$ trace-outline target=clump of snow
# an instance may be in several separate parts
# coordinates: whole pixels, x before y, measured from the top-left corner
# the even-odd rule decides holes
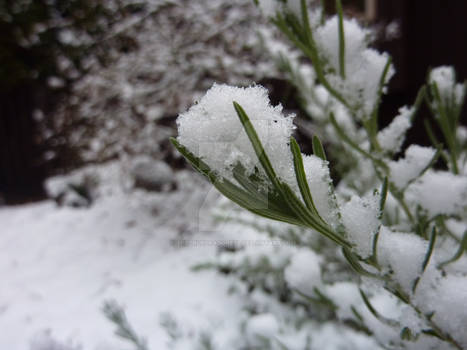
[[[400,159],[397,161],[390,161],[389,166],[391,174],[391,180],[398,189],[404,189],[409,183],[411,181],[418,177],[422,172],[431,162],[435,154],[435,149],[428,147],[424,147],[416,145],[412,145],[405,151],[405,158]]]
[[[345,51],[345,63],[349,70],[358,66],[361,64],[358,60],[362,52],[366,49],[368,42],[368,38],[369,32],[361,27],[360,26],[355,19],[344,19]],[[321,27],[316,30],[315,37],[316,43],[327,62],[337,73],[339,70],[339,55],[338,24],[339,21],[338,16],[333,16]]]
[[[258,4],[261,10],[264,15],[270,17],[275,16],[277,12],[282,10],[289,11],[299,18],[301,18],[301,0],[258,0]]]
[[[405,348],[400,336],[400,331],[399,327],[395,327],[384,321],[380,318],[375,317],[369,310],[367,307],[362,305],[358,310],[362,316],[365,324],[380,344],[392,344],[395,349]],[[367,296],[371,304],[379,314],[388,319],[399,319],[401,311],[396,298],[383,290],[376,290],[371,293],[367,293]]]
[[[441,66],[434,69],[430,72],[429,81],[431,83],[436,83],[441,94],[450,93],[451,88],[456,82],[454,69],[450,66]]]
[[[435,171],[429,170],[424,175],[409,186],[406,191],[406,198],[415,205],[418,205],[427,211],[428,215],[435,216],[440,214],[453,215],[459,214],[464,212],[467,205],[467,176],[463,176],[455,175],[449,172],[443,171]]]
[[[336,224],[337,214],[335,199],[332,190],[332,182],[328,165],[329,163],[314,155],[308,155],[303,157],[304,170],[306,175],[308,184],[312,195],[313,201],[321,217],[327,222],[331,224]]]
[[[405,135],[407,131],[411,126],[411,117],[415,111],[415,107],[409,108],[405,106],[399,109],[399,113],[392,121],[388,126],[383,129],[378,133],[377,138],[379,144],[383,151],[394,154],[399,151],[405,139]]]
[[[324,105],[328,104],[330,97],[330,95],[327,89],[321,85],[317,85],[315,89],[315,95],[317,99],[317,101],[320,105]]]
[[[332,86],[338,90],[351,105],[362,109],[358,117],[363,118],[369,117],[377,101],[381,77],[388,60],[388,55],[385,53],[380,53],[375,50],[367,48],[368,42],[369,32],[361,27],[355,19],[349,20],[344,20],[345,54],[345,79],[340,78],[339,55],[338,16],[334,16],[327,21],[324,25],[318,28],[315,33],[315,39],[318,49],[328,66],[327,78]],[[393,67],[391,66],[384,82],[387,83],[394,73]]]
[[[463,126],[458,126],[456,130],[456,137],[457,139],[461,145],[466,143],[467,141],[467,128]]]
[[[72,343],[63,343],[56,340],[52,335],[50,330],[37,333],[30,341],[30,350],[82,350],[81,346],[70,344]]]
[[[293,123],[293,116],[284,116],[282,112],[282,105],[271,107],[266,88],[259,86],[253,86],[245,88],[214,84],[212,87],[200,101],[186,112],[181,114],[177,120],[179,134],[178,141],[196,155],[205,161],[212,169],[217,171],[221,176],[229,179],[233,178],[232,169],[237,163],[241,163],[248,173],[253,173],[256,167],[262,170],[254,150],[246,134],[233,106],[234,101],[241,105],[249,117],[278,176],[287,182],[293,181],[294,177],[292,156],[289,147],[289,139],[294,128]]]
[[[410,295],[412,293],[412,289],[414,282],[422,273],[422,267],[428,248],[428,242],[412,233],[408,233],[394,232],[382,225],[380,232],[377,249],[378,249],[378,261],[380,265],[386,268],[388,273],[391,273],[394,279],[400,286],[404,292]]]
[[[293,14],[299,18],[301,18],[301,0],[286,0],[286,5],[288,10],[292,12]]]
[[[118,162],[108,162],[108,163],[97,165],[92,165],[79,169],[65,175],[58,175],[50,178],[45,181],[44,186],[49,197],[53,199],[60,205],[76,207],[86,207],[92,204],[96,199],[100,197],[122,192],[122,179],[120,171],[120,166]]]
[[[169,189],[173,186],[174,180],[174,175],[172,170],[165,162],[145,156],[139,156],[132,161],[131,174],[134,181],[134,186],[145,189],[149,191],[159,191],[165,189]]]
[[[287,283],[291,288],[295,289],[304,294],[310,296],[314,295],[314,288],[321,286],[321,268],[320,266],[321,258],[313,251],[309,249],[302,249],[293,255],[290,263],[285,270],[285,279]]]
[[[258,5],[260,9],[264,16],[270,17],[275,16],[275,15],[278,10],[279,1],[275,0],[258,0]]]
[[[355,316],[351,308],[361,304],[362,301],[357,284],[350,282],[345,281],[343,282],[338,282],[328,286],[325,291],[327,296],[335,303],[338,308],[337,311],[337,315],[340,320],[346,320],[353,319]]]
[[[263,338],[270,339],[276,336],[279,330],[279,326],[278,322],[276,318],[273,314],[269,313],[264,313],[266,314],[261,314],[251,317],[246,326],[247,336],[254,342],[257,337],[261,337]]]
[[[363,258],[367,258],[372,254],[372,250],[374,237],[378,230],[380,225],[379,214],[380,216],[379,197],[375,195],[368,195],[362,198],[354,195],[349,201],[341,206],[341,211],[342,221],[344,225],[348,239],[353,243],[355,252]]]
[[[464,84],[456,84],[456,77],[454,68],[451,66],[441,66],[434,69],[430,72],[429,81],[431,84],[436,83],[441,99],[443,103],[449,106],[452,104],[458,105],[461,104],[464,98],[466,89]]]
[[[450,219],[445,220],[445,224],[448,229],[452,233],[460,240],[467,229],[467,222],[458,220],[452,218]]]
[[[370,349],[375,350],[380,348],[373,339],[371,340],[360,332],[354,331],[348,328],[341,327],[340,325],[324,324],[316,333],[312,338],[312,349],[345,350],[353,350],[357,349],[361,350],[366,349]],[[303,349],[303,347],[299,348],[296,349]]]
[[[446,277],[438,278],[434,284],[428,285],[426,289],[420,291],[421,295],[416,301],[428,312],[434,312],[433,321],[437,323],[441,328],[448,332],[452,337],[458,341],[463,348],[467,348],[467,334],[465,331],[465,326],[467,323],[467,312],[466,308],[467,302],[467,283],[465,283],[465,276],[457,275],[447,275]]]

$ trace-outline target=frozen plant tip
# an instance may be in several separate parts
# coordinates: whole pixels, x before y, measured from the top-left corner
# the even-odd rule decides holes
[[[267,96],[267,91],[259,86],[240,88],[223,85],[214,85],[200,101],[187,112],[180,115],[177,121],[179,130],[178,138],[171,141],[194,167],[198,171],[207,177],[220,192],[241,206],[259,215],[269,218],[315,229],[342,246],[349,248],[349,244],[337,230],[336,221],[329,223],[323,218],[329,218],[336,214],[332,205],[333,197],[329,174],[326,161],[314,155],[303,157],[295,140],[291,135],[293,129],[292,118],[283,115],[281,106],[272,107]],[[314,194],[310,191],[307,175],[313,177],[313,182]],[[312,195],[317,194],[322,212],[318,210]],[[317,147],[322,157],[322,147]]]

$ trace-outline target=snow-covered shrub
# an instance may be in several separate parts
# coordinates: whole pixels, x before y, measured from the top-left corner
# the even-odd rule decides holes
[[[255,26],[264,22],[251,1],[243,0],[233,3],[229,1],[153,0],[124,0],[125,8],[131,9],[107,34],[103,41],[108,47],[109,62],[87,61],[90,72],[82,79],[73,85],[72,97],[63,102],[59,107],[52,125],[48,125],[44,133],[59,143],[66,142],[73,149],[77,150],[83,162],[100,162],[126,155],[148,155],[154,158],[165,158],[172,149],[166,140],[174,133],[171,123],[179,111],[186,108],[210,86],[216,81],[232,84],[243,84],[273,75],[276,70],[263,51],[259,49]],[[127,45],[112,44],[116,36],[126,38]]]
[[[326,19],[319,10],[308,10],[304,1],[256,1],[297,50],[285,50],[272,46],[300,92],[301,102],[317,125],[317,133],[330,142],[334,163],[328,162],[319,138],[313,136],[313,155],[303,155],[293,136],[292,116],[283,115],[282,106],[271,106],[265,89],[259,86],[241,87],[214,85],[199,102],[178,118],[179,137],[171,140],[180,153],[225,196],[240,206],[259,216],[295,225],[301,229],[265,229],[266,233],[285,242],[294,241],[295,247],[285,244],[259,251],[247,247],[221,253],[219,260],[206,265],[239,276],[237,291],[251,302],[244,322],[237,327],[246,336],[230,348],[315,349],[366,349],[385,348],[408,349],[467,349],[467,281],[467,189],[465,131],[458,124],[467,84],[456,83],[453,67],[439,67],[431,72],[426,86],[422,87],[413,105],[401,107],[399,113],[387,127],[380,130],[378,120],[379,106],[389,80],[394,73],[390,57],[368,47],[369,33],[355,21],[343,18],[340,0],[336,1],[337,15]],[[434,146],[404,145],[405,135],[424,100],[430,108],[444,140],[437,140],[429,118],[425,124]],[[330,177],[330,168],[340,163],[349,164],[353,167],[341,167],[340,181],[334,184]],[[338,333],[344,340],[340,344],[328,342],[321,335]],[[249,225],[258,228],[258,224],[250,219]],[[216,331],[210,344],[215,348]],[[310,239],[317,234],[327,239]],[[361,343],[347,340],[360,337]],[[243,221],[241,214],[234,220]]]
[[[92,165],[78,169],[66,175],[60,175],[47,179],[44,185],[49,198],[53,199],[60,205],[75,207],[89,207],[97,198],[112,194],[114,192],[119,191],[123,184],[121,177],[121,167],[119,163],[114,161],[105,164],[97,165]]]
[[[31,340],[29,349],[32,350],[82,350],[82,347],[78,345],[75,345],[69,342],[60,342],[56,340],[53,336],[50,331],[44,331],[36,334]]]

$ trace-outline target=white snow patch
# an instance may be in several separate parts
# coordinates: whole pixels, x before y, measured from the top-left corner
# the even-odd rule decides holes
[[[352,306],[356,307],[362,303],[362,299],[357,284],[350,282],[338,282],[331,285],[327,286],[325,291],[327,296],[336,303],[337,308],[337,315],[340,320],[346,320],[355,319],[355,316],[351,308]]]
[[[407,131],[411,126],[411,117],[415,111],[414,107],[410,108],[404,106],[399,109],[399,114],[392,120],[390,124],[379,132],[377,136],[377,140],[383,151],[394,154],[399,151],[405,139],[405,135]]]
[[[279,326],[278,322],[276,318],[273,314],[267,313],[265,314],[261,314],[252,316],[248,322],[246,327],[248,336],[253,340],[258,336],[263,337],[267,339],[270,339],[277,335],[279,330]]]
[[[367,258],[372,254],[372,250],[374,237],[377,232],[380,225],[379,214],[380,216],[379,201],[379,196],[373,195],[368,195],[362,198],[354,195],[349,201],[341,206],[342,221],[346,230],[349,241],[354,244],[354,250],[363,258]]]
[[[335,87],[352,106],[357,106],[362,109],[362,113],[357,117],[362,118],[368,118],[372,112],[377,101],[381,78],[389,57],[386,53],[379,53],[372,49],[367,48],[369,41],[369,32],[361,27],[355,19],[349,20],[344,19],[345,55],[344,59],[345,71],[345,80],[340,76],[339,49],[339,21],[337,15],[327,20],[323,26],[317,28],[315,35],[315,40],[319,51],[330,69],[327,74],[327,78],[331,86]],[[394,73],[394,69],[391,65],[386,76],[384,83],[387,83]]]
[[[292,288],[295,289],[304,294],[310,296],[314,296],[314,287],[321,287],[321,269],[320,265],[321,259],[316,253],[309,249],[303,249],[292,255],[291,262],[284,271],[286,283]]]
[[[408,201],[420,206],[427,211],[428,215],[433,216],[441,214],[454,215],[464,212],[467,202],[467,176],[455,175],[449,172],[441,171],[435,171],[429,170],[424,175],[409,186],[406,191],[406,197]]]
[[[416,145],[411,145],[405,152],[405,158],[400,159],[397,161],[390,161],[389,166],[391,174],[391,182],[400,190],[404,189],[409,183],[411,181],[417,178],[430,163],[436,153],[435,149],[428,147],[424,147]]]
[[[428,248],[428,242],[419,237],[414,234],[408,233],[394,232],[382,225],[380,232],[377,249],[378,249],[378,261],[382,266],[386,268],[388,273],[392,273],[394,279],[409,296],[412,292],[414,281],[422,274],[422,267]]]
[[[314,155],[303,156],[304,170],[313,200],[318,212],[323,219],[331,225],[337,225],[337,206],[332,191],[332,181],[330,176],[329,163]]]
[[[441,66],[434,69],[430,72],[429,81],[431,84],[436,83],[441,99],[445,105],[449,106],[461,104],[464,98],[466,90],[466,86],[463,84],[456,84],[456,77],[454,67],[450,66]]]
[[[181,192],[148,194],[144,191],[126,194],[116,191],[99,198],[87,209],[60,208],[52,201],[14,207],[0,207],[1,234],[0,239],[0,274],[3,286],[0,291],[0,349],[24,350],[52,349],[60,345],[64,349],[79,348],[93,350],[119,349],[127,345],[114,335],[114,326],[102,315],[101,308],[105,300],[114,299],[125,306],[129,320],[139,334],[147,338],[149,349],[167,349],[168,334],[159,325],[159,313],[168,311],[190,323],[200,326],[224,319],[234,319],[241,303],[236,297],[228,294],[229,283],[221,279],[213,272],[193,273],[189,268],[216,255],[216,245],[176,245],[171,241],[180,238],[179,233],[195,228],[196,220],[201,220],[199,213],[205,198],[198,190],[201,186],[195,182],[196,178],[191,172],[180,184]],[[209,235],[198,233],[183,239],[206,241],[211,239]],[[173,220],[175,211],[177,220]]]

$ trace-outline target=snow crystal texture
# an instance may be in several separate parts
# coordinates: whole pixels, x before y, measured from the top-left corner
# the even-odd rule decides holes
[[[267,90],[260,86],[253,86],[245,88],[214,84],[212,87],[200,101],[186,112],[180,115],[177,120],[179,133],[178,141],[222,176],[229,179],[233,178],[232,169],[237,163],[241,163],[246,169],[247,173],[254,173],[255,167],[262,171],[258,159],[233,106],[234,101],[241,105],[249,117],[278,176],[289,183],[294,181],[293,162],[289,146],[289,140],[294,128],[292,116],[283,116],[281,105],[273,107],[270,103]]]

